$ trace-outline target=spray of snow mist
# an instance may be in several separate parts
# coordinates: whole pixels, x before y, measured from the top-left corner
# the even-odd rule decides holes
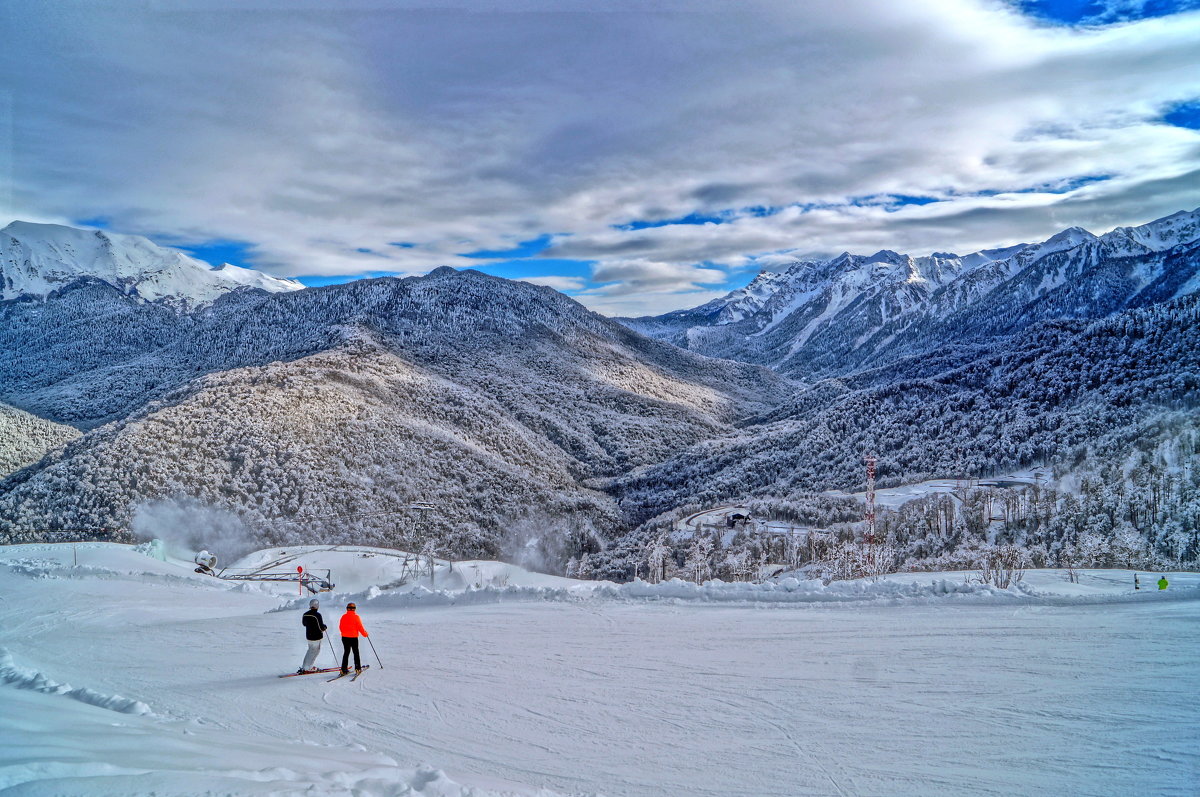
[[[211,507],[195,499],[185,497],[147,501],[137,506],[132,522],[132,531],[140,539],[159,539],[163,541],[167,553],[174,557],[190,559],[199,551],[206,550],[217,556],[219,562],[226,565],[255,549],[250,534],[242,520],[231,512]]]

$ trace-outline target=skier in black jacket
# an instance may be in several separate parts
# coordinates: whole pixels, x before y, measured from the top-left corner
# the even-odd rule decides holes
[[[302,619],[308,642],[308,649],[301,668],[296,673],[303,673],[315,670],[315,662],[320,650],[326,626],[318,609],[320,602],[316,599],[312,599],[309,604],[310,608],[303,614]]]

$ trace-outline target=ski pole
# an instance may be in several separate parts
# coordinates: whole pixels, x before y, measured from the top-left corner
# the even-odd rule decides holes
[[[380,669],[382,669],[382,664],[374,647],[369,636],[365,638],[367,638],[372,650],[376,657]]]
[[[327,631],[323,631],[323,635],[325,639],[329,645],[330,650],[335,659],[334,664],[337,665],[337,655],[333,646],[332,642],[327,633]]]

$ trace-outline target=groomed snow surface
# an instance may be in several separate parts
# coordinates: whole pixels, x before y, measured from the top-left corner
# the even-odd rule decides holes
[[[1161,593],[1148,573],[1136,592],[1131,571],[1083,571],[1077,585],[1057,571],[1035,571],[1010,591],[963,583],[969,574],[920,574],[830,585],[786,579],[768,585],[601,584],[541,576],[501,563],[438,563],[433,582],[398,585],[404,558],[376,549],[343,546],[258,552],[236,564],[242,569],[279,561],[333,571],[336,593],[321,596],[324,617],[333,629],[346,599],[354,599],[383,665],[362,645],[371,669],[355,682],[318,676],[278,679],[299,665],[304,650],[296,585],[232,583],[193,573],[190,563],[124,546],[93,544],[0,546],[0,795],[493,795],[1016,795],[1194,795],[1200,780],[1199,574],[1167,574],[1172,586]],[[318,664],[334,663],[327,647]]]

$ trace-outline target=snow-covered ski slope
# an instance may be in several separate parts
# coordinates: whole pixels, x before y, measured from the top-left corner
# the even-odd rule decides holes
[[[371,579],[392,579],[384,551],[335,551],[338,563],[305,548],[306,567],[329,567],[344,594],[321,596],[326,621],[334,628],[344,599],[353,596],[383,665],[362,645],[371,674],[357,681],[275,677],[298,666],[304,651],[298,601],[287,585],[231,584],[193,573],[186,561],[157,561],[129,547],[96,543],[72,545],[0,546],[0,795],[260,794],[381,795],[600,794],[617,795],[826,795],[1194,794],[1200,779],[1200,664],[1194,635],[1200,615],[1200,574],[1170,574],[1166,593],[1153,588],[1159,574],[1143,574],[1139,593],[1128,571],[1083,571],[1077,586],[1055,571],[1030,572],[1019,590],[1000,591],[962,583],[964,574],[911,575],[826,588],[789,579],[775,585],[596,585],[540,576],[498,563],[477,563],[491,586],[444,591],[417,584],[382,590]],[[272,562],[280,551],[253,555]],[[327,649],[317,665],[334,661]]]

